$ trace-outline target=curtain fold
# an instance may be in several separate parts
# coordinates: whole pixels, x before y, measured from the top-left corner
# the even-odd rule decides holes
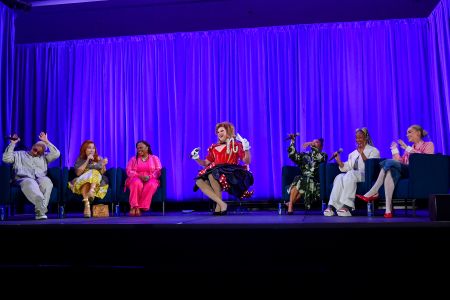
[[[432,105],[436,111],[434,124],[435,128],[435,134],[440,138],[436,140],[438,149],[445,149],[448,154],[450,147],[450,2],[447,0],[442,0],[437,6],[429,18],[429,40],[430,74],[431,82],[430,87],[433,101]]]
[[[11,105],[13,96],[14,80],[14,47],[15,27],[14,25],[15,15],[14,11],[7,7],[2,3],[0,3],[0,97],[1,101],[0,106],[0,131],[2,135],[0,138],[0,149],[3,149],[9,141],[4,137],[11,133]]]
[[[216,123],[227,120],[235,124],[237,131],[251,142],[252,161],[250,168],[255,178],[254,197],[258,199],[281,198],[281,168],[288,163],[286,134],[300,132],[297,144],[299,150],[302,143],[322,136],[325,140],[325,150],[330,154],[342,146],[345,156],[355,149],[355,128],[367,126],[383,157],[390,156],[389,146],[392,140],[400,138],[406,140],[406,128],[412,124],[420,124],[430,132],[430,138],[438,145],[437,152],[448,152],[448,114],[444,116],[448,97],[435,91],[444,89],[444,84],[430,74],[430,60],[434,53],[427,48],[431,40],[429,28],[430,19],[398,20],[305,25],[111,38],[17,45],[16,58],[15,91],[13,102],[12,129],[19,132],[28,144],[34,143],[40,130],[48,131],[50,140],[62,150],[64,165],[73,166],[83,140],[91,139],[96,142],[100,155],[108,157],[111,166],[124,167],[128,159],[135,154],[135,142],[141,139],[149,140],[153,150],[167,168],[168,198],[175,201],[201,198],[202,194],[192,192],[195,176],[199,168],[188,156],[193,147],[201,147],[201,156],[205,157],[207,148],[216,140],[214,129]]]

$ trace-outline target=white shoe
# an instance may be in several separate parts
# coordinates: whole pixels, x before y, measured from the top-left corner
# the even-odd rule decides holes
[[[45,220],[49,218],[45,215],[46,214],[40,212],[36,212],[35,219],[38,220]]]
[[[341,209],[337,210],[337,215],[343,217],[351,217],[352,215],[350,211],[345,209]]]
[[[335,214],[333,210],[329,208],[328,208],[324,210],[323,215],[329,217],[334,216]]]

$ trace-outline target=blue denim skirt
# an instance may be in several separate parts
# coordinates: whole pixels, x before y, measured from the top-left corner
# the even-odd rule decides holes
[[[391,171],[391,175],[392,175],[395,186],[396,185],[399,179],[403,177],[404,178],[408,178],[409,176],[408,166],[396,160],[392,159],[387,159],[381,162],[380,161],[380,165],[386,172],[389,170]]]

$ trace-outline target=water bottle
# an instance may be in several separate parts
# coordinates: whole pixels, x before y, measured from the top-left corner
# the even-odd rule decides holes
[[[367,214],[370,218],[371,217],[374,215],[374,205],[372,201],[371,201],[367,203]]]
[[[60,206],[59,209],[59,217],[60,219],[64,218],[64,206]]]
[[[118,203],[115,207],[115,214],[116,216],[120,216],[120,207]]]
[[[278,215],[281,215],[282,213],[282,205],[280,202],[278,205]]]
[[[0,207],[0,219],[1,221],[5,220],[5,211],[4,207]]]

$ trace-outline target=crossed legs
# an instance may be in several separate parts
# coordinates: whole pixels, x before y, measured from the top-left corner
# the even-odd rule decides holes
[[[222,199],[222,193],[221,188],[219,182],[211,175],[213,174],[209,174],[208,179],[209,180],[205,180],[199,179],[196,182],[197,186],[199,187],[201,191],[217,204],[215,210],[216,212],[225,211],[227,210],[227,205]]]

